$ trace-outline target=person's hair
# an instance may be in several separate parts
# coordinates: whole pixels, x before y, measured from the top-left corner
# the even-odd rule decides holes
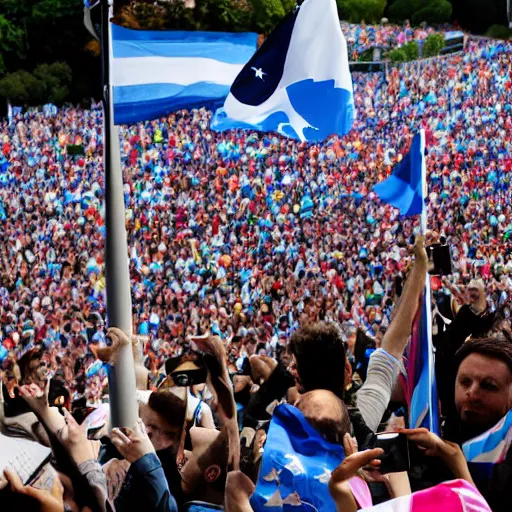
[[[306,391],[311,391],[317,389],[325,389],[331,391],[343,400],[345,377],[345,350],[340,331],[335,324],[317,323],[316,324],[306,325],[297,330],[292,336],[290,342],[290,349],[296,360],[298,373],[303,386]]]
[[[19,366],[21,378],[22,382],[30,376],[31,371],[29,368],[30,364],[33,360],[42,359],[42,352],[37,349],[32,349],[24,354],[18,361],[18,366]]]
[[[158,414],[170,425],[182,428],[185,422],[186,408],[186,402],[169,391],[155,391],[149,396],[148,405],[152,410]]]
[[[469,356],[474,353],[500,360],[506,363],[511,373],[512,373],[512,340],[507,333],[507,335],[487,337],[469,341],[463,344],[456,354],[456,369],[458,370],[462,362]]]
[[[330,398],[324,394],[318,396],[314,391],[303,394],[299,402],[298,407],[312,426],[330,443],[342,445],[345,434],[352,432],[351,424],[348,411],[345,404],[340,398],[329,392]]]
[[[223,492],[226,486],[227,470],[229,455],[229,448],[228,435],[226,429],[224,427],[217,437],[205,451],[197,460],[197,463],[203,474],[211,465],[218,465],[221,470],[220,476],[213,483],[209,483],[213,489],[219,492]]]

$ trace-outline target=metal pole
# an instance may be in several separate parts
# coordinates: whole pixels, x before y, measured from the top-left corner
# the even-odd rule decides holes
[[[105,224],[106,230],[105,253],[107,303],[107,326],[121,328],[131,339],[132,331],[132,310],[124,198],[119,142],[118,128],[113,124],[112,94],[109,65],[112,51],[109,21],[112,16],[113,6],[112,0],[103,0],[101,5],[102,13],[102,40],[104,137],[105,199]],[[108,375],[111,423],[111,427],[134,427],[138,418],[138,409],[136,399],[136,381],[132,348],[131,343],[120,348],[114,365],[110,365]]]

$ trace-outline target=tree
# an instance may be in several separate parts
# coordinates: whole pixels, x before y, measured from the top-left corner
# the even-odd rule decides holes
[[[445,38],[443,34],[431,33],[426,39],[424,43],[423,50],[423,57],[427,58],[439,55],[445,46]]]
[[[52,64],[40,64],[34,71],[34,76],[41,81],[44,87],[44,101],[56,104],[61,104],[65,102],[69,95],[69,87],[72,81],[72,71],[68,64],[61,62],[56,62]]]
[[[14,53],[20,57],[23,55],[23,32],[20,27],[10,21],[2,15],[0,15],[0,73],[5,72],[5,62],[4,55],[10,53]]]
[[[379,23],[383,16],[386,5],[386,0],[337,0],[337,2],[340,19],[346,20],[353,23],[359,23],[363,21],[367,23]]]
[[[0,95],[4,100],[8,100],[15,104],[39,104],[43,101],[44,95],[44,86],[41,81],[26,71],[20,70],[15,72],[6,74],[0,81]]]
[[[512,31],[508,27],[501,25],[492,25],[487,31],[485,35],[488,37],[496,39],[502,39],[506,40],[512,38]]]
[[[452,5],[446,0],[430,0],[426,4],[419,8],[412,16],[412,24],[418,25],[424,22],[430,25],[442,24],[447,22],[450,20],[452,12]]]
[[[418,25],[423,22],[432,25],[448,22],[451,18],[452,10],[452,6],[448,0],[394,0],[388,10],[388,14],[391,20],[397,22],[402,22],[409,19],[413,24]]]
[[[269,34],[273,30],[286,14],[281,0],[251,0],[254,12],[256,26],[259,32],[266,34]]]

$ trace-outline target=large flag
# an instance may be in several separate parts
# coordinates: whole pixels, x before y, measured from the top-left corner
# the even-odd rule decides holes
[[[335,506],[328,489],[331,473],[344,459],[343,447],[328,442],[311,426],[303,415],[297,408],[285,404],[276,407],[271,421],[263,456],[259,480],[251,502],[254,512],[266,511],[270,512],[288,510],[316,510],[320,512],[333,512]]]
[[[430,280],[427,275],[426,285],[421,305],[415,318],[411,340],[407,352],[407,376],[405,380],[405,389],[409,407],[409,424],[411,428],[425,427],[434,432],[439,433],[439,416],[432,336],[432,322]],[[425,201],[427,190],[425,150],[425,134],[424,129],[414,136],[409,152],[394,168],[392,175],[382,182],[376,185],[373,189],[382,200],[399,209],[402,215],[407,216],[421,215],[421,225],[424,233],[427,228],[427,211]]]
[[[346,42],[341,29],[335,0],[306,0],[303,4],[285,18],[238,75],[232,86],[223,108],[218,110],[211,124],[212,129],[220,131],[235,128],[245,128],[268,132],[277,132],[284,136],[302,140],[320,141],[333,134],[346,134],[352,127],[354,116],[353,89],[349,66]]]
[[[112,43],[110,69],[111,84],[113,89],[114,121],[117,125],[158,118],[177,110],[204,107],[212,108],[220,106],[225,99],[233,82],[244,66],[254,54],[257,46],[257,33],[231,33],[172,31],[143,31],[133,30],[111,24]]]
[[[375,186],[373,190],[380,198],[383,201],[399,209],[401,214],[405,216],[419,215],[423,212],[424,204],[424,183],[422,177],[422,169],[424,165],[425,157],[424,153],[425,147],[425,138],[424,131],[422,130],[414,136],[410,150],[400,162],[396,164],[391,175],[385,180]]]

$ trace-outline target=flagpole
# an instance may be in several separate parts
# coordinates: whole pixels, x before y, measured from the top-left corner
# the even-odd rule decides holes
[[[435,382],[435,368],[432,335],[432,318],[430,274],[427,272],[425,283],[425,291],[424,295],[426,318],[426,325],[428,348],[428,369],[430,376],[429,382]],[[420,130],[421,141],[422,167],[421,171],[422,181],[423,200],[421,216],[421,231],[426,238],[428,223],[428,214],[426,202],[428,195],[428,188],[426,162],[425,152],[426,148],[425,129]],[[433,396],[433,392],[432,385],[428,385],[429,430],[437,434],[439,433],[438,422],[433,413],[438,408],[434,406],[434,402],[438,398]]]
[[[101,33],[103,81],[104,149],[105,188],[105,253],[107,316],[107,326],[121,328],[131,339],[132,331],[132,310],[124,197],[119,141],[119,132],[113,121],[113,106],[112,89],[110,83],[110,65],[112,53],[110,23],[113,13],[113,0],[102,0],[101,5],[102,13]],[[136,399],[136,380],[131,343],[121,347],[116,357],[115,364],[109,366],[108,372],[111,428],[118,427],[134,427],[138,418],[138,409]]]

